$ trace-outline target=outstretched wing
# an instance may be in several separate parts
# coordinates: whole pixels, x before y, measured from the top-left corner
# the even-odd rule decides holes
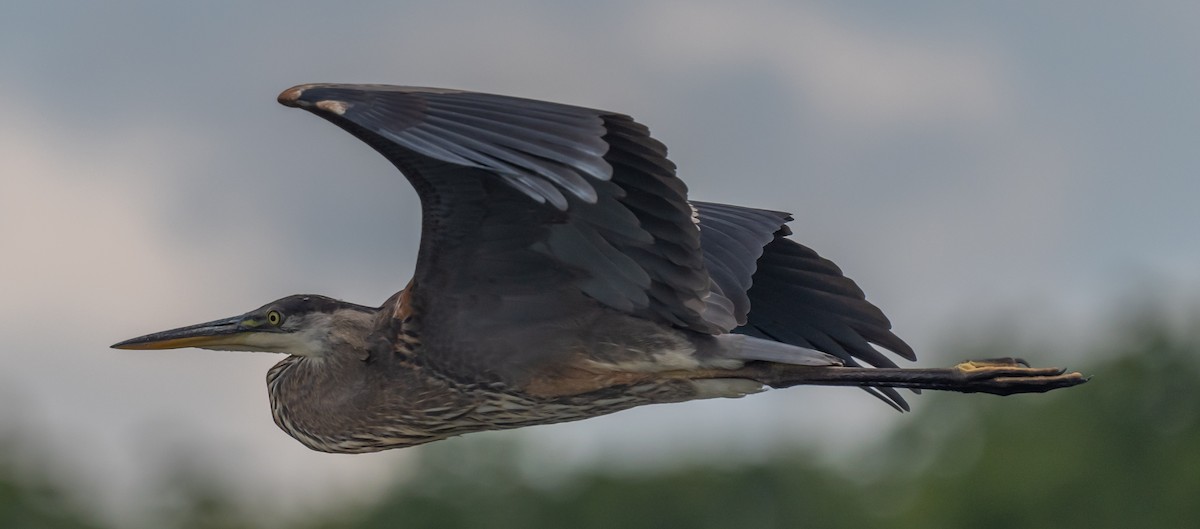
[[[542,343],[566,325],[585,325],[601,308],[704,333],[723,333],[737,326],[732,301],[714,292],[700,249],[700,235],[693,210],[686,200],[686,187],[675,175],[664,146],[628,116],[591,109],[504,96],[438,89],[367,85],[302,85],[281,93],[279,102],[313,112],[367,142],[400,169],[418,192],[423,208],[422,240],[414,278],[405,295],[406,310],[419,315],[423,342],[437,342],[448,357],[435,360],[451,372],[474,373],[491,370],[500,377],[542,360],[562,345]]]

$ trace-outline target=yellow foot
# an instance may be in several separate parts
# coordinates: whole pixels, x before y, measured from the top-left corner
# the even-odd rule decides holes
[[[1078,372],[1066,373],[1064,369],[1056,368],[1033,368],[1025,360],[1014,358],[989,359],[965,361],[953,367],[969,390],[1003,395],[1016,393],[1039,392],[1081,384],[1088,380]]]

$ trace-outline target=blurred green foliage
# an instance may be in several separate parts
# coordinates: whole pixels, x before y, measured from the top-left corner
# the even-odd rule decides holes
[[[39,476],[30,476],[17,469],[12,456],[13,450],[11,439],[2,439],[0,443],[0,528],[10,529],[41,528],[72,529],[97,529],[101,526],[91,524],[63,492]]]
[[[799,449],[762,462],[737,466],[700,464],[633,475],[601,469],[584,470],[552,483],[529,478],[511,447],[484,443],[452,443],[426,453],[418,469],[375,505],[349,507],[307,524],[310,529],[352,528],[614,528],[629,529],[671,527],[720,528],[820,527],[1011,528],[1181,527],[1200,519],[1200,361],[1200,337],[1173,333],[1149,317],[1123,323],[1117,340],[1087,356],[1095,361],[1083,370],[1095,376],[1090,384],[1049,394],[1012,397],[929,395],[918,397],[917,411],[885,442],[846,462],[820,462]],[[0,464],[0,527],[92,528],[58,492],[13,474]],[[200,487],[173,520],[174,526],[196,529],[251,527],[217,491]],[[972,348],[977,357],[988,356],[988,349]],[[1003,346],[994,346],[992,356],[1004,356]]]

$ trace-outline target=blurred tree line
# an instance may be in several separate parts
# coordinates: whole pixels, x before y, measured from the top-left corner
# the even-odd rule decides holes
[[[590,468],[550,486],[528,478],[505,447],[478,443],[428,451],[417,470],[375,505],[348,507],[318,520],[288,526],[303,529],[425,527],[628,529],[671,527],[722,528],[816,527],[1007,528],[1187,527],[1200,523],[1200,333],[1170,331],[1160,318],[1149,315],[1122,322],[1114,340],[1086,357],[1093,363],[1080,367],[1095,378],[1087,385],[1040,396],[1001,398],[986,396],[930,395],[919,397],[918,410],[886,441],[850,463],[816,462],[800,449],[763,462],[731,467],[700,464],[635,475]],[[0,528],[109,528],[89,520],[57,486],[13,472],[0,443]],[[239,514],[216,488],[184,487],[192,494],[167,525],[190,529],[255,528],[251,518]],[[1004,344],[972,349],[972,357],[1005,356]]]

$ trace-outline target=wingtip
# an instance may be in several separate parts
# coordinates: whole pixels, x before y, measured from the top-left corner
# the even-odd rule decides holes
[[[298,85],[282,91],[277,98],[277,101],[281,104],[290,107],[300,107],[300,99],[305,89],[311,85]]]
[[[330,85],[304,84],[293,87],[284,91],[277,97],[277,101],[284,106],[307,109],[311,111],[314,109],[341,116],[346,113],[351,104],[342,100],[320,98],[321,94],[315,94],[316,100],[312,97],[304,99],[305,91],[314,88],[329,88],[334,86]]]

